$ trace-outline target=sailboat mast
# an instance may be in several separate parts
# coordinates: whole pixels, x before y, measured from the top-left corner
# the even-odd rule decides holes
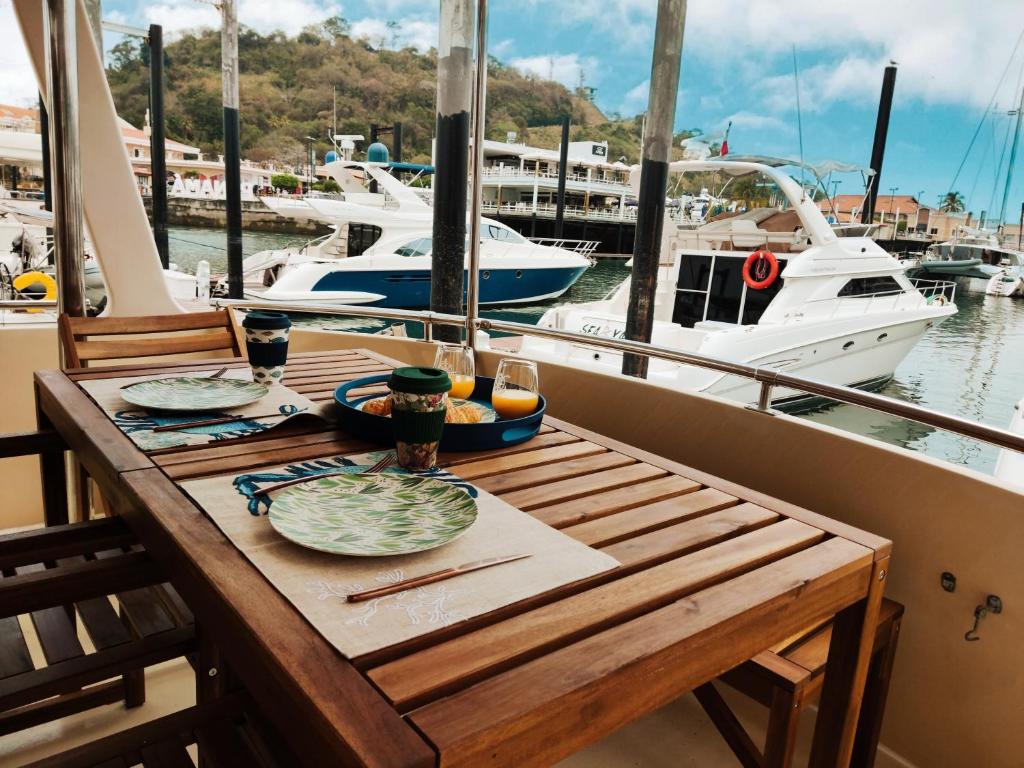
[[[1014,138],[1011,149],[1000,213],[999,223],[1001,227],[1005,219],[1007,206],[1013,177],[1013,173],[1022,127],[1022,118],[1024,118],[1024,88],[1022,88],[1020,99],[1016,114],[1016,125]]]

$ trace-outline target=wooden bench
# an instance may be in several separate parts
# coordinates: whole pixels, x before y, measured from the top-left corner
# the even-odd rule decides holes
[[[804,708],[813,701],[822,688],[832,632],[832,623],[826,623],[794,639],[789,639],[723,675],[720,680],[769,708],[769,718],[764,748],[759,750],[712,683],[708,683],[694,690],[695,696],[725,740],[745,768],[786,768],[792,763],[799,717]],[[869,768],[873,765],[878,745],[889,683],[904,606],[883,598],[851,764],[860,768]]]
[[[116,517],[0,535],[0,736],[108,703],[123,701],[127,707],[139,706],[145,699],[144,668],[195,651],[195,633],[192,614],[166,580],[164,575],[122,519]],[[63,442],[52,432],[0,436],[0,458],[38,453],[62,465]],[[67,504],[63,488],[47,488],[48,504]],[[31,625],[40,651],[34,659],[24,630]],[[79,621],[89,642],[80,640]]]
[[[140,764],[148,768],[193,768],[194,764],[188,750],[194,744],[203,767],[216,768],[272,768],[297,765],[294,757],[285,750],[267,722],[253,713],[251,703],[245,693],[233,693],[212,701],[206,702],[29,764],[26,768],[124,768]]]

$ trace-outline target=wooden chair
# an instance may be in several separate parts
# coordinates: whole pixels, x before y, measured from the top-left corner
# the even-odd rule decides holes
[[[120,517],[113,517],[0,535],[0,736],[105,704],[123,701],[128,708],[145,702],[144,667],[196,652],[194,617]],[[21,455],[61,456],[66,448],[58,434],[45,432],[0,436],[0,458]],[[32,624],[45,664],[35,665],[19,617]],[[46,504],[66,504],[53,489],[48,489]],[[79,621],[91,643],[84,647],[78,632]],[[117,611],[109,597],[117,598]]]
[[[764,750],[759,749],[711,682],[693,691],[699,702],[744,768],[787,768],[792,762],[800,713],[822,689],[831,635],[831,621],[758,656],[723,675],[720,680],[769,708],[769,718]],[[873,652],[858,724],[851,767],[870,768],[875,760],[891,673],[904,606],[884,598],[880,611]]]
[[[121,362],[134,359],[161,356],[223,352],[232,357],[241,356],[245,348],[244,334],[236,322],[233,310],[225,310],[158,316],[99,318],[62,315],[58,318],[59,335],[67,368],[93,367],[92,363],[112,360]],[[102,506],[98,496],[91,492],[87,476],[81,468],[76,466],[78,501],[73,519],[87,519],[90,508]]]
[[[293,767],[300,764],[286,748],[270,724],[256,713],[246,694],[237,692],[180,711],[29,764],[23,768],[125,768],[136,765],[156,768],[193,767],[194,762],[186,749],[195,744],[201,765],[211,768],[262,768]]]
[[[194,353],[226,352],[231,356],[242,356],[245,348],[244,336],[235,319],[233,311],[228,309],[213,311],[159,316],[95,318],[61,315],[58,320],[59,334],[68,368],[81,368],[98,361],[123,360]]]

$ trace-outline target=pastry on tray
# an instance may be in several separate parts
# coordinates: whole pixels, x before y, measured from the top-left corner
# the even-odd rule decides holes
[[[474,403],[464,400],[449,400],[445,416],[445,423],[465,424],[480,423],[483,418],[482,410]],[[392,399],[389,395],[369,400],[362,404],[362,411],[379,416],[390,417],[392,409]]]

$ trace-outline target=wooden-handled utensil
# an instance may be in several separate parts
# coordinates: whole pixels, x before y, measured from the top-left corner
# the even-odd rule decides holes
[[[162,425],[153,428],[152,432],[162,432],[171,431],[229,423],[285,416],[285,414],[279,412],[267,414],[249,416],[247,415],[239,415],[218,417],[180,423]]]
[[[386,586],[349,594],[346,598],[348,602],[360,602],[431,584],[467,573],[530,557],[530,553],[515,555],[489,558],[464,564],[459,566],[445,569],[424,575],[403,580]]]

